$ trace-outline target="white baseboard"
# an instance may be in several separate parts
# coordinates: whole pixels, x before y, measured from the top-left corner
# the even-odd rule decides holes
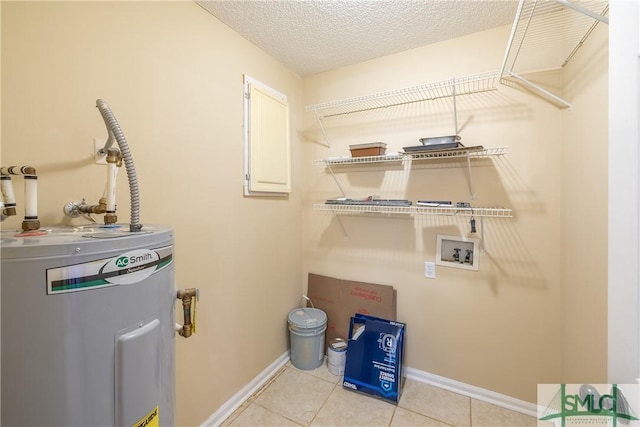
[[[261,387],[283,366],[290,360],[289,352],[287,351],[279,357],[239,391],[207,419],[201,426],[214,427],[219,425],[225,420]]]
[[[406,378],[424,383],[491,404],[537,418],[537,405],[489,390],[408,367],[405,369]],[[277,371],[289,361],[291,355],[287,351],[266,368],[207,419],[201,426],[206,427],[213,427],[218,426],[270,379]]]
[[[450,379],[408,367],[406,369],[406,378],[431,385],[462,395],[481,401],[531,416],[536,417],[538,408],[536,404],[524,401],[502,394],[489,390]]]

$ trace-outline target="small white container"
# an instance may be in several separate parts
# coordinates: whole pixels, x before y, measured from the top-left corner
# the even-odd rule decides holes
[[[329,372],[335,375],[339,376],[344,374],[345,363],[346,361],[347,344],[344,339],[340,338],[335,338],[329,343],[327,351],[327,364]]]

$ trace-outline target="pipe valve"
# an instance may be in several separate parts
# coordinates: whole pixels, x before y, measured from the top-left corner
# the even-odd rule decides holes
[[[186,338],[187,338],[196,333],[196,303],[199,299],[199,288],[189,288],[187,289],[182,289],[177,291],[177,299],[180,299],[182,302],[184,321],[183,325],[176,325],[176,330],[178,334]]]

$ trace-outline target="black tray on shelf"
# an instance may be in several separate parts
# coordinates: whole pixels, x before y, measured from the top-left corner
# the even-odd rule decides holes
[[[457,142],[451,142],[449,143],[444,143],[429,145],[419,145],[415,146],[403,147],[404,151],[408,153],[415,152],[434,151],[446,149],[461,148],[465,147],[461,143]]]
[[[372,206],[390,206],[394,207],[401,206],[399,207],[411,206],[412,202],[408,200],[400,199],[374,199],[370,200],[356,199],[329,199],[324,203],[334,205],[349,205]]]
[[[405,154],[417,154],[424,153],[443,152],[445,153],[466,152],[482,151],[484,148],[483,146],[475,146],[467,147],[459,143],[454,143],[457,145],[447,148],[442,148],[440,145],[438,148],[423,146],[417,146],[403,147]]]

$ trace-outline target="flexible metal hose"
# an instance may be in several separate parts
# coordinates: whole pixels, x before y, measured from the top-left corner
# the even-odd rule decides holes
[[[115,117],[106,102],[99,98],[96,102],[96,106],[99,110],[102,116],[109,133],[109,139],[113,135],[117,142],[124,161],[128,179],[130,195],[131,212],[130,231],[135,232],[140,231],[142,228],[139,215],[140,205],[138,183],[134,163],[125,137]]]

